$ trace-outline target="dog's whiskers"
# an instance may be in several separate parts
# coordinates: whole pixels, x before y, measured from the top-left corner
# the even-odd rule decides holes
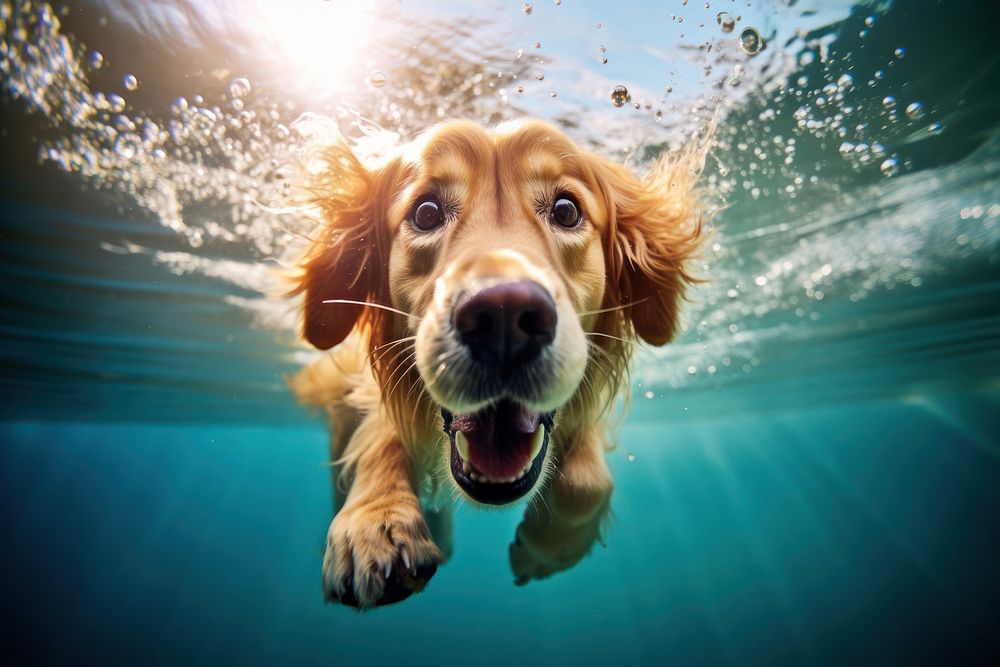
[[[638,305],[649,299],[645,298],[630,303],[617,306],[594,310],[590,311],[586,311],[578,313],[579,317],[621,310]]]
[[[405,368],[390,390],[388,395],[393,395],[398,385],[409,373],[412,369],[416,367],[416,362],[415,358],[416,352],[414,351],[404,357],[404,362],[407,360],[412,360]],[[403,363],[400,363],[397,369],[403,367]]]
[[[384,344],[375,348],[375,352],[380,352],[379,356],[371,363],[377,364],[391,349],[405,343],[415,341],[416,335],[412,336],[404,337]]]
[[[343,304],[368,306],[381,309],[411,318],[420,320],[418,316],[401,310],[380,304],[362,301],[346,299],[328,299],[321,302],[325,304]]]
[[[617,340],[625,343],[631,345],[637,345],[639,341],[634,341],[630,340],[620,337],[609,334],[598,332],[588,332],[583,335],[588,336],[595,336],[607,338]]]

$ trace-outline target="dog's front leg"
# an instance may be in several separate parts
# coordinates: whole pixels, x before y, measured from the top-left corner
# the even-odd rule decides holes
[[[348,466],[352,479],[344,504],[333,520],[329,528],[323,565],[323,586],[326,599],[363,609],[399,601],[422,590],[443,560],[441,552],[432,540],[411,483],[411,462],[403,445],[390,425],[374,416],[369,416],[353,435],[345,453],[349,457],[356,452],[355,464]]]
[[[613,485],[604,456],[603,446],[596,432],[581,435],[562,455],[548,484],[530,504],[509,548],[510,563],[517,585],[524,585],[532,579],[541,579],[571,567],[589,553],[595,541],[600,539],[602,526],[608,514]]]

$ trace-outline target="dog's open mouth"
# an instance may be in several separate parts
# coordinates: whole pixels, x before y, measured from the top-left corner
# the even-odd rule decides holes
[[[461,488],[476,501],[488,504],[505,504],[518,500],[532,489],[541,473],[555,413],[536,413],[518,402],[504,399],[473,413],[452,413],[443,409],[444,428],[451,441],[450,467],[453,477]]]

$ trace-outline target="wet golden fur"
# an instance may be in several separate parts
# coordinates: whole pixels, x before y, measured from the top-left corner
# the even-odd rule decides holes
[[[300,401],[326,409],[332,428],[331,460],[335,463],[337,512],[329,532],[323,573],[326,596],[366,607],[383,602],[390,574],[405,570],[407,586],[420,589],[411,572],[443,561],[450,548],[448,507],[420,501],[451,481],[447,469],[447,439],[443,434],[434,378],[418,348],[428,336],[414,336],[451,288],[478,271],[517,274],[535,270],[555,291],[560,306],[574,312],[584,339],[582,380],[566,372],[573,389],[558,412],[545,479],[538,481],[510,552],[512,570],[521,583],[567,568],[588,553],[607,511],[612,485],[605,459],[605,423],[617,396],[625,389],[633,340],[661,346],[674,336],[683,289],[692,279],[684,267],[700,241],[694,182],[702,160],[693,152],[661,159],[641,180],[625,168],[578,148],[558,130],[539,122],[511,123],[489,131],[464,121],[440,125],[374,167],[363,164],[344,143],[329,146],[313,157],[306,192],[322,223],[301,261],[295,292],[304,295],[303,337],[318,348],[334,350],[290,381]],[[446,188],[461,205],[455,223],[432,242],[414,235],[405,220],[415,198],[428,187]],[[535,201],[554,189],[572,192],[581,204],[588,227],[576,236],[562,235],[533,213]],[[389,306],[410,316],[375,307],[324,301],[354,301]]]

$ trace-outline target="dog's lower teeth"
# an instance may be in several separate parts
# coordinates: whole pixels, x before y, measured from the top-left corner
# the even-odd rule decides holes
[[[463,472],[467,475],[472,471],[471,467],[468,461],[463,461]]]

